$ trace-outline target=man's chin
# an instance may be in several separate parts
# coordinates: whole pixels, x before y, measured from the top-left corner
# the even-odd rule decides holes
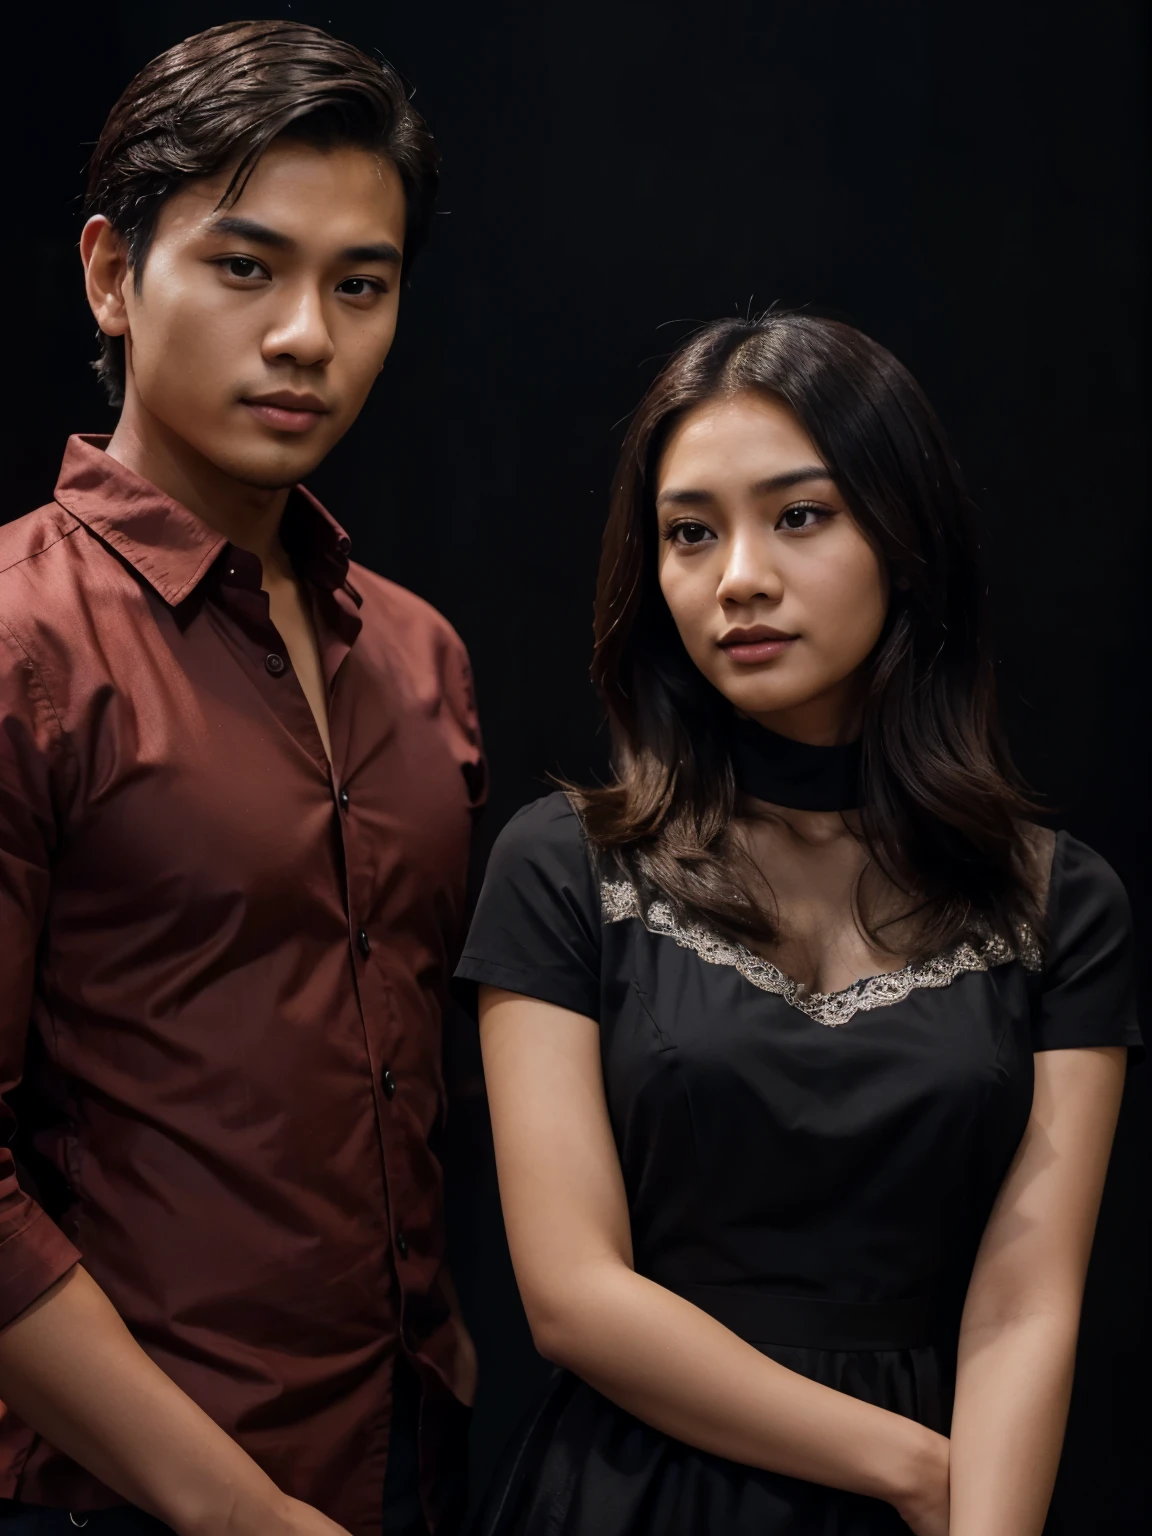
[[[252,489],[271,492],[292,489],[311,469],[303,469],[297,473],[287,474],[280,473],[276,474],[240,473],[232,476],[238,483]]]
[[[326,449],[317,447],[313,452],[298,451],[288,454],[225,452],[212,456],[217,468],[239,484],[257,490],[272,492],[290,488],[312,472],[325,456]]]

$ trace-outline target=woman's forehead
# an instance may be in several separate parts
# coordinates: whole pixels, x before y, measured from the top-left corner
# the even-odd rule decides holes
[[[692,409],[677,423],[661,455],[657,478],[661,490],[684,477],[747,474],[754,480],[769,479],[801,468],[808,469],[822,464],[822,458],[798,419],[781,400],[749,391],[708,401]]]

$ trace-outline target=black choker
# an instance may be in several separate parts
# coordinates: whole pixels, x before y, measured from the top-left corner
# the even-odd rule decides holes
[[[862,752],[860,741],[834,746],[815,746],[778,735],[752,721],[737,717],[733,724],[731,744],[732,762],[737,789],[750,796],[782,807],[808,811],[841,811],[858,808],[861,798],[860,784]]]

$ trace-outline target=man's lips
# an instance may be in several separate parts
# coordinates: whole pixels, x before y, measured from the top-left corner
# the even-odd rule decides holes
[[[770,660],[784,653],[799,637],[765,626],[758,626],[745,630],[734,631],[717,643],[729,659],[740,664],[755,664]]]
[[[242,402],[257,418],[278,431],[293,433],[301,433],[312,427],[329,409],[315,396],[293,396],[289,394],[275,394],[264,397],[249,399]]]

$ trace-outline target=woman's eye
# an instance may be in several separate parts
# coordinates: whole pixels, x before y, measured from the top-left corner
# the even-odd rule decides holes
[[[811,504],[799,504],[785,510],[777,522],[777,528],[795,531],[813,527],[832,514],[825,509]]]
[[[711,537],[710,530],[703,525],[693,522],[684,522],[673,525],[668,532],[667,537],[684,545],[697,545],[704,542]]]

